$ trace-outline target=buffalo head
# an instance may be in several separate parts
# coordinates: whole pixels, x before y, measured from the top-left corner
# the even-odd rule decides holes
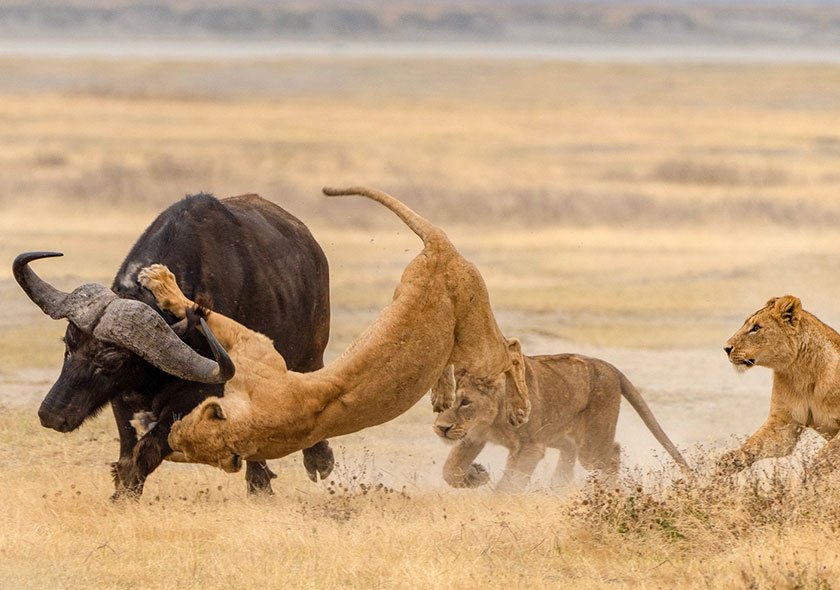
[[[13,263],[14,277],[32,301],[53,319],[67,318],[69,322],[64,339],[66,348],[61,374],[43,401],[38,412],[42,425],[63,432],[74,430],[130,384],[130,376],[135,373],[134,368],[144,360],[165,372],[181,379],[205,383],[223,383],[234,375],[233,363],[209,331],[205,332],[216,362],[200,355],[182,341],[175,332],[153,308],[140,301],[120,298],[103,284],[87,283],[68,293],[62,292],[40,278],[28,265],[34,260],[63,255],[55,252],[29,252],[18,255]]]

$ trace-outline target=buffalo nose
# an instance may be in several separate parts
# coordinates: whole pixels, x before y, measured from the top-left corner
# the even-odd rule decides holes
[[[66,421],[64,417],[44,408],[39,408],[38,414],[42,427],[50,428],[62,432],[66,430]]]
[[[734,347],[726,345],[728,346],[724,346],[724,350],[728,357],[730,354]]]

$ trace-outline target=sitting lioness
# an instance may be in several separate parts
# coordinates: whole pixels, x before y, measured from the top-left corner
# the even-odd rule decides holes
[[[423,240],[425,248],[408,264],[395,291],[393,300],[370,326],[328,367],[309,373],[291,372],[269,339],[220,314],[198,308],[203,330],[227,379],[223,397],[210,397],[173,425],[169,437],[170,447],[189,461],[207,463],[232,472],[241,468],[241,460],[275,459],[323,440],[386,422],[412,407],[431,387],[433,407],[438,411],[448,408],[455,398],[454,368],[465,369],[483,377],[490,386],[506,389],[504,414],[514,425],[527,421],[529,406],[524,382],[513,380],[520,386],[504,388],[507,375],[516,369],[511,364],[507,343],[494,320],[485,284],[477,269],[460,255],[444,232],[389,195],[368,188],[323,189],[330,196],[360,194],[387,206]],[[179,289],[174,276],[166,267],[155,265],[142,270],[137,279],[152,292],[160,308],[183,319],[195,305]],[[213,334],[224,349],[214,344]]]
[[[473,462],[488,441],[503,446],[510,450],[504,474],[496,488],[502,491],[520,491],[528,485],[532,473],[548,447],[559,449],[560,455],[552,480],[553,488],[570,484],[576,459],[588,470],[600,470],[605,477],[613,479],[620,465],[620,446],[614,441],[621,395],[632,405],[654,436],[681,467],[688,469],[686,461],[658,424],[644,400],[625,375],[606,361],[573,354],[522,356],[519,340],[509,339],[513,365],[523,367],[531,405],[530,421],[515,429],[499,414],[504,405],[503,391],[488,387],[485,381],[463,370],[456,372],[456,398],[453,406],[436,417],[434,430],[440,437],[456,442],[444,465],[443,478],[452,487],[475,487],[488,483],[489,475],[483,466]]]
[[[774,370],[769,419],[739,449],[726,453],[718,462],[723,474],[731,474],[742,470],[762,458],[787,456],[792,452],[804,428],[811,428],[829,441],[816,455],[811,465],[814,472],[823,472],[832,468],[840,446],[837,435],[840,428],[840,334],[803,309],[798,298],[791,296],[770,299],[766,305],[748,318],[743,325],[726,343],[724,349],[731,363],[740,371],[755,366],[763,366]]]

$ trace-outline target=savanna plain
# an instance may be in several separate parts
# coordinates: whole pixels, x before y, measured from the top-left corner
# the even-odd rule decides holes
[[[721,351],[724,340],[770,297],[791,293],[827,324],[840,327],[840,68],[831,65],[583,64],[531,60],[310,59],[250,62],[0,60],[0,335],[0,499],[0,588],[416,588],[828,588],[840,586],[840,559],[835,542],[840,516],[837,482],[809,480],[803,466],[821,442],[807,436],[792,459],[763,461],[739,477],[721,481],[710,474],[715,456],[758,428],[767,414],[771,375],[760,367],[737,376]],[[334,358],[387,305],[404,265],[420,250],[420,242],[387,210],[361,199],[329,200],[319,195],[324,185],[367,184],[390,192],[448,231],[455,245],[482,270],[501,329],[531,354],[580,351],[612,362],[637,385],[664,428],[698,468],[696,479],[681,477],[629,407],[623,407],[617,436],[624,448],[622,485],[605,490],[578,473],[577,489],[561,494],[547,486],[555,458],[550,451],[524,494],[449,489],[439,475],[448,449],[432,432],[433,413],[427,399],[393,422],[332,441],[338,464],[328,482],[309,483],[298,455],[272,462],[275,496],[248,499],[243,478],[204,466],[165,464],[150,476],[139,502],[113,505],[108,463],[117,458],[117,433],[108,408],[71,435],[42,429],[35,411],[62,364],[64,322],[50,321],[25,297],[10,275],[10,260],[22,250],[59,250],[66,257],[37,263],[37,271],[63,289],[94,280],[108,284],[134,240],[159,211],[185,194],[208,190],[220,197],[256,191],[303,219],[323,247],[331,264],[332,330],[327,360]],[[505,451],[489,448],[479,459],[498,480]]]

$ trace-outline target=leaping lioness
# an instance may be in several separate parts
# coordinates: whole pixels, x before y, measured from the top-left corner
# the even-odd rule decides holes
[[[394,299],[333,364],[312,373],[291,372],[269,339],[220,314],[199,308],[180,291],[173,274],[161,264],[147,267],[139,275],[140,282],[154,294],[160,307],[183,319],[194,307],[203,320],[202,326],[212,345],[214,334],[237,368],[234,376],[226,383],[224,396],[208,398],[172,427],[168,443],[189,461],[207,463],[231,472],[240,469],[242,460],[265,460],[278,458],[323,440],[389,421],[413,406],[431,387],[434,410],[442,411],[454,402],[453,366],[484,378],[489,384],[507,392],[506,414],[513,424],[526,422],[529,410],[527,387],[511,361],[511,354],[491,311],[486,285],[477,269],[459,254],[444,232],[389,195],[367,188],[323,189],[328,196],[363,195],[388,207],[423,240],[425,248],[408,264],[395,291]],[[214,349],[224,366],[224,350]]]

